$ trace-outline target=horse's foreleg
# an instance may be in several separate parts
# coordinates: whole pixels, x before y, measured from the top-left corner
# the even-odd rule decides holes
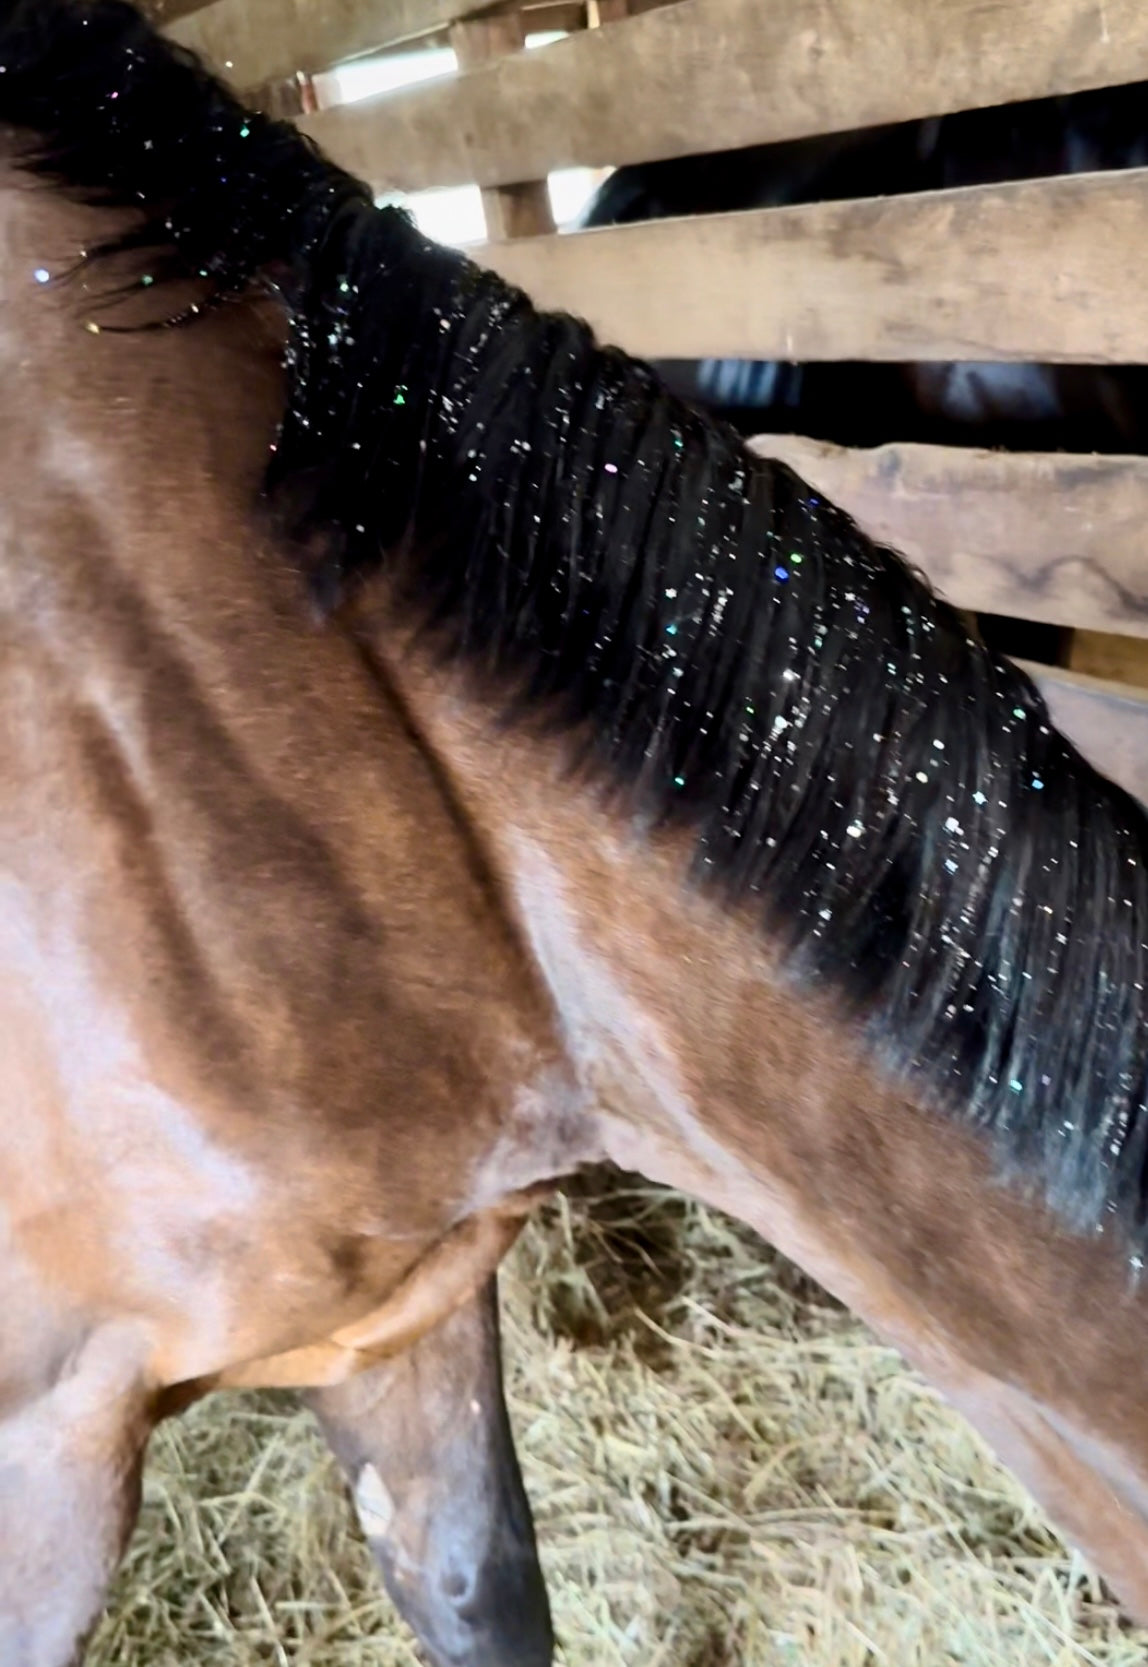
[[[480,1294],[403,1354],[308,1398],[350,1479],[358,1513],[393,1600],[438,1667],[550,1667],[553,1643],[549,1610],[529,1508],[513,1444],[502,1386],[496,1281],[492,1278]]]
[[[53,1384],[0,1418],[0,1662],[5,1667],[69,1667],[100,1610],[109,1581],[138,1513],[140,1468],[151,1420],[130,1351],[112,1334],[95,1333],[74,1354]]]

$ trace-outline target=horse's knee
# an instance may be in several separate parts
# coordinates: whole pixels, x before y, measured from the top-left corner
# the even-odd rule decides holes
[[[137,1517],[141,1466],[148,1428],[144,1396],[131,1377],[120,1349],[101,1338],[92,1340],[68,1372],[45,1394],[14,1411],[0,1424],[0,1660],[4,1667],[68,1667],[98,1616],[108,1582]]]

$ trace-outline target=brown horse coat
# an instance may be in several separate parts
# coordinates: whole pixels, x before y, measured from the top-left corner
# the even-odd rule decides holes
[[[985,1143],[964,1125],[923,1107],[877,1065],[832,989],[797,985],[755,915],[688,886],[686,836],[641,827],[570,766],[568,739],[505,725],[480,673],[444,666],[412,632],[404,604],[380,578],[330,622],[313,617],[293,557],[264,518],[258,484],[284,401],[278,315],[248,301],[178,332],[124,336],[89,329],[92,279],[42,284],[108,231],[112,216],[35,190],[9,168],[0,180],[0,1038],[0,1656],[7,1667],[62,1667],[95,1611],[132,1519],[140,1454],[156,1417],[220,1383],[332,1384],[433,1332],[479,1290],[510,1240],[533,1187],[602,1157],[689,1191],[747,1220],[889,1337],[967,1412],[1140,1615],[1148,1617],[1148,1424],[1145,1311],[1118,1240],[1069,1233],[1045,1207],[1001,1186]]]

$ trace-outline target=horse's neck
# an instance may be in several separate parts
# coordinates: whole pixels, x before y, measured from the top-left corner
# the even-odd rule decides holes
[[[1116,1247],[1071,1239],[1042,1210],[996,1184],[986,1146],[958,1121],[929,1113],[880,1072],[826,994],[787,982],[753,907],[727,908],[686,884],[687,848],[676,836],[649,838],[619,821],[593,789],[570,782],[563,742],[496,727],[472,694],[431,663],[403,652],[393,664],[428,746],[441,760],[499,879],[522,941],[554,1003],[574,1069],[597,1112],[602,1147],[616,1163],[704,1198],[748,1222],[874,1324],[970,1410],[1036,1487],[1063,1511],[1060,1494],[1017,1447],[1034,1406],[1054,1407],[1086,1426],[1102,1407],[1107,1438],[1130,1439],[1110,1391],[1125,1370],[1133,1382],[1143,1327],[1110,1325],[1127,1296],[1127,1269]],[[1005,1400],[1002,1385],[1021,1386],[1023,1403]],[[1072,1349],[1063,1347],[1068,1312],[1075,1328]],[[394,640],[385,621],[375,641]]]
[[[785,1236],[771,1216],[782,1193],[800,1197],[826,1226],[866,1211],[861,1194],[884,1200],[921,1189],[912,1156],[937,1138],[957,1151],[978,1152],[957,1129],[922,1112],[874,1067],[828,997],[788,981],[753,905],[729,908],[688,882],[689,844],[677,834],[649,834],[616,814],[596,783],[571,779],[569,743],[520,728],[499,728],[471,683],[397,640],[395,621],[384,613],[370,628],[432,751],[441,760],[501,882],[515,926],[559,1013],[571,1058],[606,1119],[612,1156],[634,1158],[642,1142],[650,1143],[644,1170],[673,1166],[675,1180],[737,1212],[774,1238]]]

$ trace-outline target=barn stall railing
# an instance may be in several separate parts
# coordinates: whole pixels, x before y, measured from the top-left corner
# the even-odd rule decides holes
[[[1131,0],[839,0],[680,0],[651,10],[642,0],[589,0],[589,7],[419,0],[154,0],[171,32],[260,96],[359,55],[434,40],[454,45],[461,73],[385,95],[302,115],[301,122],[335,157],[384,192],[469,184],[481,187],[490,240],[474,253],[547,304],[586,315],[603,336],[648,357],[816,360],[1013,360],[1097,364],[1148,363],[1148,169],[682,219],[555,236],[544,182],[554,169],[667,159],[1148,80],[1148,9]],[[760,449],[785,457],[872,533],[903,551],[957,606],[1126,639],[1148,639],[1148,457],[994,452],[907,444],[862,451],[772,435]],[[1148,698],[1118,684],[1043,665],[1034,669],[1061,723],[1102,767],[1148,800]],[[1148,683],[1148,647],[1109,656],[1125,676]],[[525,53],[527,32],[559,21],[568,37]]]

